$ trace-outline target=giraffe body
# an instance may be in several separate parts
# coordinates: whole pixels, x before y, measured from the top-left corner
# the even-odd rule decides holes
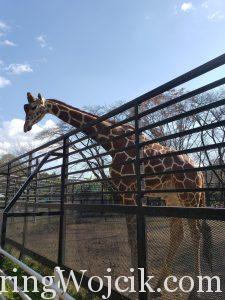
[[[194,163],[188,155],[177,155],[161,158],[153,158],[158,155],[174,152],[176,151],[172,148],[163,146],[157,143],[146,145],[142,152],[142,158],[149,158],[149,160],[144,160],[143,167],[143,173],[146,175],[143,181],[144,183],[144,190],[153,190],[148,194],[147,192],[144,196],[156,197],[160,197],[164,199],[167,206],[177,206],[196,207],[205,206],[204,193],[195,192],[183,193],[154,193],[154,190],[173,189],[188,189],[203,188],[204,184],[203,174],[194,170],[195,166]],[[115,178],[114,182],[115,186],[121,191],[129,191],[136,190],[136,178],[126,178],[127,175],[135,175],[135,163],[125,164],[122,163],[128,161],[131,159],[135,159],[136,155],[135,148],[131,149],[132,150],[117,152],[112,159],[112,166],[110,169],[111,178]],[[128,147],[135,144],[135,139],[133,135],[121,143],[115,142],[112,148],[117,149],[123,147]],[[187,172],[175,174],[169,174],[152,176],[147,176],[147,174],[156,173],[162,173],[166,171],[171,171],[187,169],[193,169],[193,172]],[[129,198],[124,193],[123,200],[123,204],[135,204],[135,199],[134,195]],[[141,140],[144,141],[148,141],[147,137],[143,133]],[[130,125],[128,130],[135,130]],[[115,179],[120,176],[124,176],[125,178]]]
[[[83,126],[97,120],[97,116],[73,107],[57,100],[51,99],[46,100],[39,94],[37,100],[29,93],[27,94],[28,102],[24,107],[26,114],[26,118],[23,131],[27,132],[48,113],[52,114],[69,124],[81,130],[103,147],[112,158],[110,173],[111,179],[114,185],[121,193],[121,203],[126,204],[135,204],[135,194],[131,192],[136,190],[136,180],[135,176],[126,178],[127,175],[135,175],[135,163],[125,164],[123,163],[136,157],[136,152],[135,147],[128,148],[135,145],[135,136],[133,132],[129,136],[114,139],[134,130],[134,126],[127,124],[111,128],[114,123],[110,120],[106,120],[93,126]],[[154,156],[167,153],[174,152],[175,150],[155,143],[144,146],[142,156],[150,158],[143,163],[143,172],[147,175],[144,179],[144,190],[150,190],[150,193],[145,196],[155,196],[163,198],[168,206],[173,206],[198,207],[205,206],[204,193],[199,192],[157,193],[154,195],[154,190],[169,189],[188,189],[203,188],[204,185],[203,174],[194,170],[194,162],[186,155],[178,155],[161,158],[154,158]],[[182,219],[176,218],[170,218],[170,242],[169,249],[157,286],[161,287],[167,274],[171,272],[172,263],[175,255],[184,236]],[[190,219],[188,221],[193,243],[195,262],[195,276],[201,275],[200,264],[200,246],[201,230],[199,220]],[[126,216],[128,236],[131,249],[131,257],[137,257],[136,248],[136,225],[135,216]],[[193,172],[182,172],[175,174],[164,174],[149,176],[147,174],[160,172],[179,170],[185,169],[193,169]],[[140,138],[143,142],[148,139],[143,133]],[[137,266],[137,262],[134,258],[132,266]],[[127,190],[131,193],[126,194]]]
[[[151,158],[143,163],[144,174],[176,170],[189,169],[193,168],[193,172],[182,173],[167,175],[149,176],[144,179],[144,189],[153,191],[148,196],[158,196],[165,200],[167,205],[189,206],[197,207],[204,206],[204,196],[199,193],[182,193],[154,194],[154,190],[167,189],[181,189],[185,188],[190,189],[203,188],[203,173],[194,171],[194,162],[187,155],[183,155],[160,158],[154,158],[155,155],[174,152],[173,148],[163,146],[157,143],[144,146],[143,153],[143,158],[147,157]],[[113,139],[134,130],[132,125],[127,124],[113,128],[109,128],[114,124],[109,119],[100,123],[82,130],[86,134],[99,143],[112,156],[112,163],[110,169],[110,173],[112,180],[114,177],[113,183],[118,190],[122,192],[129,191],[135,191],[136,187],[136,178],[126,178],[127,175],[135,175],[135,163],[125,164],[122,163],[131,159],[135,159],[136,155],[135,146],[131,149],[124,149],[120,151],[119,149],[130,147],[135,145],[135,138],[134,134],[117,139]],[[52,114],[71,125],[77,128],[82,128],[84,125],[94,121],[98,118],[97,116],[73,107],[55,99],[44,100],[41,96],[36,101],[31,94],[28,94],[28,101],[30,98],[30,105],[25,105],[25,109],[27,116],[24,128],[29,130],[33,124],[41,120],[47,112]],[[122,204],[135,204],[135,194],[129,196],[123,193],[122,198]],[[142,134],[140,138],[143,142],[147,140],[146,135]],[[117,179],[115,178],[123,176],[124,178]]]

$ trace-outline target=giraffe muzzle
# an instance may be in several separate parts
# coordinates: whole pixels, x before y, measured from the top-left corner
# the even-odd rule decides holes
[[[32,127],[30,125],[24,124],[24,131],[25,133],[31,130]]]

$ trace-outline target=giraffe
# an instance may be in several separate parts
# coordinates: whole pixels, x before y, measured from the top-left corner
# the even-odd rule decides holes
[[[98,119],[98,116],[71,106],[61,101],[54,99],[46,99],[39,94],[37,98],[33,97],[31,93],[27,93],[28,103],[23,106],[26,114],[24,128],[24,132],[30,131],[33,125],[37,123],[47,114],[51,114],[76,128],[81,128],[82,132],[101,145],[112,157],[112,163],[109,171],[113,185],[121,192],[121,203],[128,205],[136,205],[135,193],[126,194],[127,191],[131,192],[136,190],[136,180],[134,176],[126,177],[122,177],[128,175],[135,175],[135,163],[123,164],[126,160],[135,159],[136,155],[136,151],[134,147],[129,147],[135,145],[135,136],[132,132],[129,136],[123,137],[122,135],[133,131],[134,127],[129,124],[118,126],[113,126],[114,122],[110,120],[105,120],[91,127],[83,126]],[[172,148],[163,146],[157,143],[153,143],[143,147],[143,157],[148,157],[149,159],[144,161],[143,169],[146,176],[144,183],[144,189],[153,191],[150,196],[154,196],[154,190],[167,189],[187,189],[204,188],[204,183],[203,173],[194,171],[194,163],[188,155],[175,155],[162,158],[157,158],[158,155],[174,152]],[[204,237],[205,252],[205,258],[211,266],[212,262],[210,249],[211,241],[210,227],[204,222],[189,218],[188,223],[193,243],[194,257],[195,276],[201,275],[200,258],[200,238]],[[173,260],[184,237],[183,220],[175,217],[170,219],[170,236],[169,249],[156,287],[162,287],[163,282],[166,277],[171,271]],[[200,207],[205,207],[205,196],[203,192],[181,192],[177,193],[162,193],[157,195],[164,199],[167,206]],[[135,233],[137,235],[135,221],[133,216],[127,216],[126,219],[128,234],[128,238],[131,250],[131,257],[136,257]],[[193,169],[193,172],[186,172],[174,174],[163,174],[164,171],[182,170],[187,169]],[[158,173],[162,174],[153,176],[147,176],[148,173]],[[149,139],[143,133],[141,139],[145,141]],[[135,259],[132,263],[136,265]],[[128,149],[121,149],[128,146]]]

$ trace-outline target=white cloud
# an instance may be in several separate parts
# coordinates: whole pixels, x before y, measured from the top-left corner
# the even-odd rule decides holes
[[[7,39],[6,39],[2,41],[1,44],[7,46],[12,46],[10,47],[15,46],[17,45],[13,42]]]
[[[43,46],[43,48],[47,46],[46,36],[45,35],[41,35],[36,38],[36,39],[38,43],[39,43],[42,48]]]
[[[36,36],[36,40],[42,48],[46,48],[46,46],[49,50],[53,50],[53,47],[48,44],[47,40],[47,36],[45,35],[41,35],[37,37]]]
[[[2,31],[6,31],[10,28],[9,27],[5,22],[1,21],[0,22],[0,30]]]
[[[47,63],[47,58],[46,57],[42,57],[42,58],[36,60],[37,63],[43,63],[43,64]]]
[[[186,12],[190,11],[193,7],[193,6],[192,2],[184,2],[183,4],[182,2],[181,9],[182,11]]]
[[[0,22],[0,37],[1,39],[0,44],[5,46],[12,47],[17,45],[13,42],[13,41],[6,38],[7,34],[7,32],[10,28],[5,22],[1,21]],[[4,36],[4,40],[3,38]]]
[[[10,64],[6,69],[9,73],[17,75],[24,73],[28,73],[33,72],[33,71],[29,64]]]
[[[206,1],[201,4],[202,7],[207,9],[209,6],[208,1]]]
[[[38,59],[37,59],[33,61],[33,66],[35,66],[35,68],[40,68],[44,63],[45,65],[48,61],[47,58],[43,57]]]
[[[225,16],[222,12],[218,11],[217,11],[213,13],[208,16],[208,19],[214,21],[219,20],[223,20],[225,17]]]
[[[13,120],[2,122],[0,125],[0,155],[10,153],[15,154],[19,154],[19,152],[24,152],[39,146],[48,140],[36,140],[35,135],[43,130],[51,128],[55,128],[56,124],[53,120],[47,120],[43,125],[37,124],[33,126],[32,130],[27,133],[23,133],[24,120],[20,119],[11,119]]]
[[[10,80],[9,80],[5,78],[0,76],[0,88],[2,88],[11,84]]]

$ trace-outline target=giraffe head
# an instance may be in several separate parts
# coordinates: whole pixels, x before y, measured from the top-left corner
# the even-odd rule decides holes
[[[25,104],[24,106],[24,110],[26,114],[24,128],[24,132],[27,132],[31,130],[33,125],[39,122],[45,115],[47,111],[46,108],[45,104],[46,100],[40,95],[42,94],[38,94],[38,98],[35,99],[32,95],[32,94],[28,92],[27,95],[28,104]]]

